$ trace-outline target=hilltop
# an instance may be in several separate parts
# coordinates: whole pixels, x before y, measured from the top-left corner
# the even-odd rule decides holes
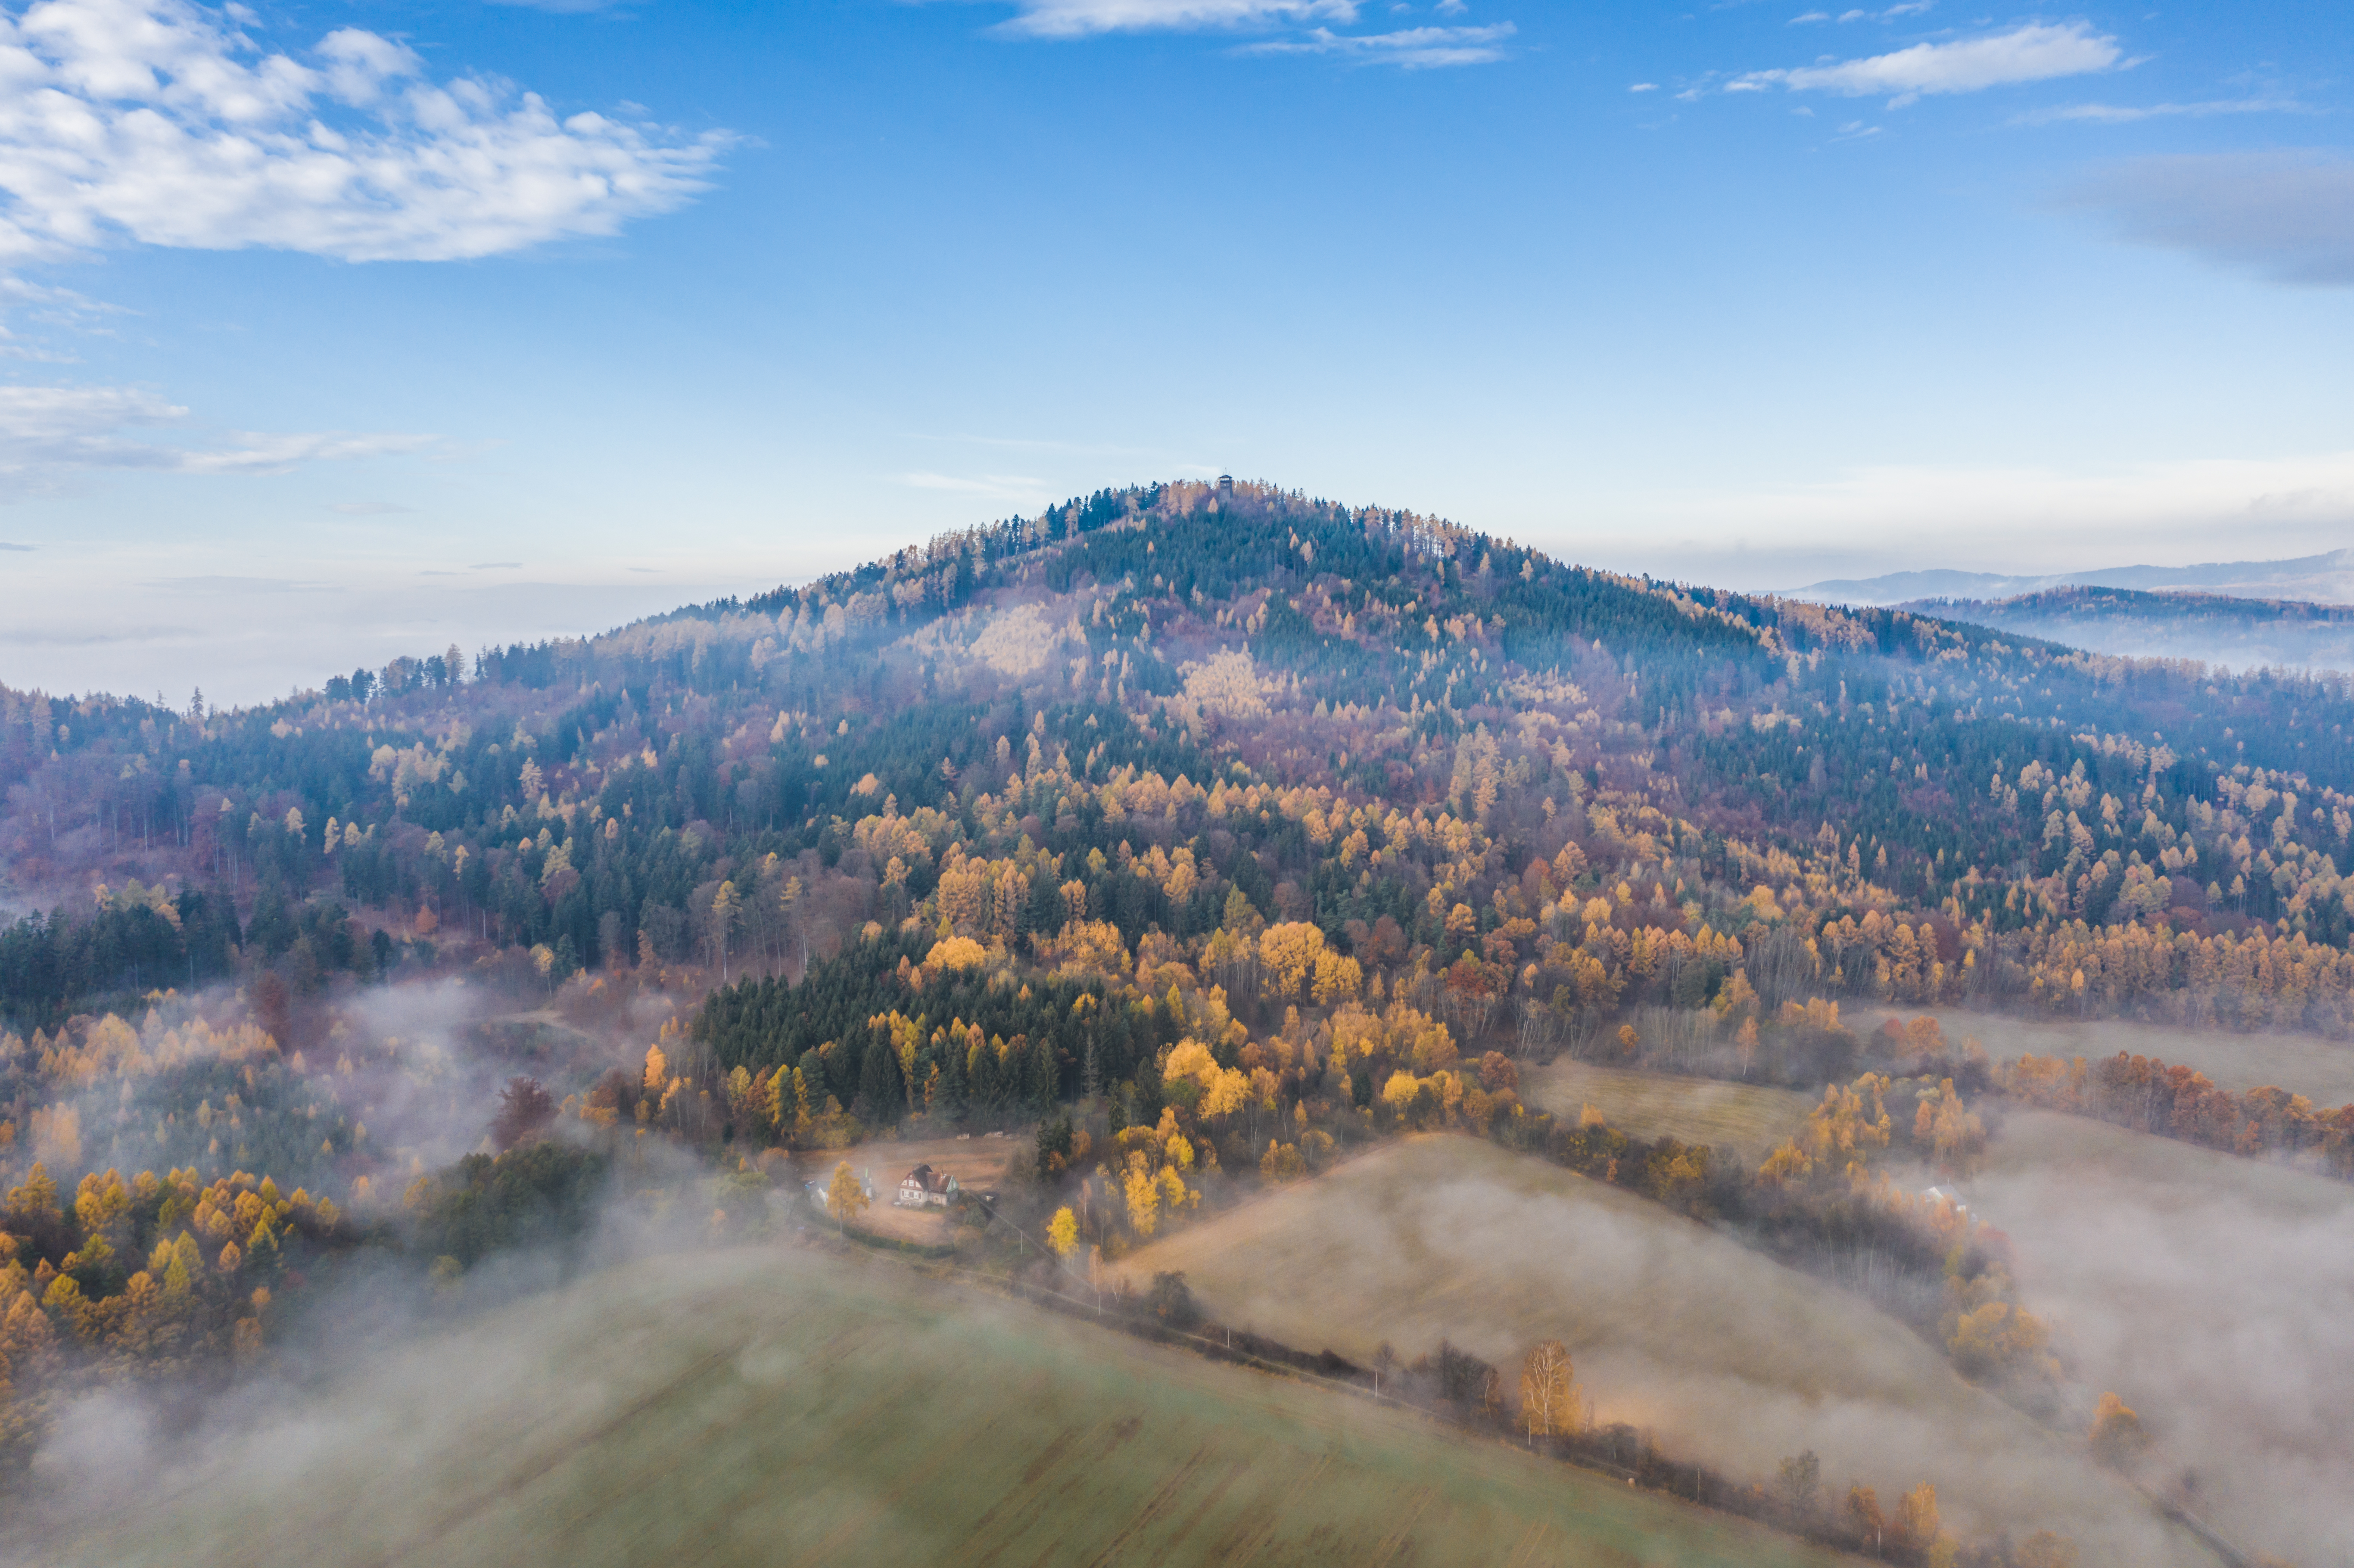
[[[1188,941],[1218,927],[1235,893],[1266,919],[1304,918],[1368,967],[1390,969],[1416,946],[1509,966],[1497,1002],[1712,987],[1731,966],[1598,955],[1603,980],[1519,969],[1594,922],[1768,946],[1749,977],[1763,989],[2031,997],[2062,944],[2142,943],[2156,930],[2320,948],[2327,973],[2299,1001],[2318,1027],[2338,1019],[2348,907],[2338,892],[2354,778],[2342,682],[2116,658],[1903,609],[1842,609],[1592,571],[1441,520],[1251,485],[1113,491],[958,535],[801,587],[695,607],[590,639],[402,659],[258,710],[179,714],[132,700],[0,696],[1,847],[21,901],[54,911],[0,935],[0,1010],[27,1027],[121,993],[293,964],[295,987],[532,951],[547,979],[636,961],[799,970],[859,930],[937,906],[949,857],[1020,869],[994,885],[983,934],[1051,937],[1081,907],[1134,945],[1154,930]],[[2099,996],[2136,1006],[2198,982],[2190,962]]]

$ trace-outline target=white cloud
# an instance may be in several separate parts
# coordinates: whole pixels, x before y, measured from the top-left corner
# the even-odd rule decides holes
[[[2190,253],[2221,265],[2252,270],[2281,283],[2354,287],[2354,159],[2340,154],[2281,153],[2175,155],[2132,160],[2098,172],[2078,184],[2064,198],[2067,206],[2104,216],[2126,239]]]
[[[2112,69],[2124,59],[2115,38],[2095,33],[2083,22],[2061,25],[2032,23],[1999,34],[1941,43],[1925,43],[1879,56],[1799,68],[1751,72],[1727,87],[1780,85],[1794,90],[1821,90],[1852,96],[1889,94],[1901,103],[1925,94],[1958,93]]]
[[[1630,93],[1640,93],[1659,90],[1659,84],[1650,82],[1639,82],[1629,86],[1628,90]]]
[[[1829,15],[1826,12],[1819,10],[1813,10],[1790,18],[1788,24],[1793,26],[1823,22],[1830,20]]]
[[[1408,69],[1429,69],[1491,63],[1506,58],[1506,42],[1517,33],[1512,23],[1459,27],[1427,26],[1372,35],[1343,35],[1319,26],[1300,39],[1276,41],[1250,46],[1247,52],[1336,54],[1369,63],[1392,64]]]
[[[1014,0],[1020,14],[1001,26],[1003,32],[1040,37],[1073,38],[1113,32],[1261,27],[1317,22],[1352,25],[1358,18],[1358,0]]]
[[[2061,122],[2129,123],[2154,118],[2182,117],[2200,118],[2221,114],[2275,112],[2291,113],[2306,112],[2306,106],[2293,100],[2255,98],[2248,99],[2134,106],[2089,103],[2062,106],[2018,115],[2013,123],[2032,124]]]
[[[989,474],[974,476],[956,476],[926,471],[901,474],[900,482],[914,488],[974,495],[997,500],[1028,503],[1046,497],[1050,487],[1045,480],[1028,476]]]
[[[431,437],[400,434],[228,432],[214,441],[176,442],[141,433],[189,429],[190,411],[135,387],[0,387],[0,500],[47,491],[72,471],[108,470],[203,475],[254,475],[280,472],[303,461],[371,457],[414,451],[432,443]]]
[[[355,27],[332,31],[302,59],[257,45],[233,16],[179,0],[42,0],[17,16],[0,16],[0,262],[58,256],[123,239],[191,249],[277,248],[351,260],[463,259],[507,252],[566,237],[612,235],[630,218],[675,208],[702,188],[728,137],[719,132],[693,136],[588,111],[560,118],[539,96],[476,76],[433,83],[407,47]]]

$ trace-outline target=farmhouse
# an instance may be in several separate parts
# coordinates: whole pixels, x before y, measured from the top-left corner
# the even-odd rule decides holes
[[[935,1170],[927,1162],[915,1167],[901,1181],[894,1201],[896,1207],[946,1206],[960,1187],[955,1176]]]

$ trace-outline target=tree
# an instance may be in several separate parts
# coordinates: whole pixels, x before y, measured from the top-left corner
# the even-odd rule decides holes
[[[500,1107],[492,1124],[491,1133],[495,1148],[502,1153],[539,1135],[555,1119],[558,1108],[547,1090],[535,1078],[520,1075],[511,1077],[500,1094]]]
[[[1860,1538],[1869,1540],[1876,1556],[1882,1548],[1887,1524],[1878,1503],[1874,1489],[1859,1483],[1852,1484],[1847,1500],[1847,1512]]]
[[[1785,1458],[1779,1467],[1776,1487],[1792,1515],[1803,1519],[1811,1515],[1819,1490],[1820,1468],[1819,1458],[1813,1451],[1808,1450],[1796,1457]]]
[[[862,1184],[846,1160],[838,1163],[828,1188],[827,1209],[837,1221],[838,1228],[846,1229],[847,1223],[862,1214],[870,1206],[870,1201]]]
[[[863,1120],[872,1123],[896,1122],[907,1101],[898,1058],[887,1038],[877,1038],[871,1041],[862,1057],[859,1084],[854,1111]]]
[[[1050,1222],[1047,1232],[1047,1243],[1058,1258],[1067,1259],[1077,1245],[1077,1227],[1073,1210],[1066,1205],[1056,1210]]]
[[[726,984],[728,957],[734,928],[741,914],[741,903],[733,881],[722,881],[714,895],[706,917],[709,944],[722,974],[722,984]]]
[[[1520,1382],[1521,1416],[1529,1438],[1574,1433],[1578,1424],[1577,1396],[1572,1360],[1558,1340],[1539,1341],[1528,1353]]]
[[[2020,1543],[2011,1553],[2012,1568],[2073,1568],[2077,1561],[2076,1550],[2073,1540],[2048,1531],[2039,1531]]]
[[[1941,1534],[1940,1514],[1934,1485],[1925,1481],[1904,1494],[1900,1502],[1895,1528],[1902,1541],[1914,1549],[1926,1552]]]
[[[2115,1468],[2129,1469],[2148,1448],[2150,1441],[2137,1414],[2114,1391],[2101,1394],[2087,1439],[2096,1459]]]
[[[1152,1176],[1140,1168],[1131,1171],[1125,1184],[1125,1198],[1131,1226],[1140,1238],[1150,1238],[1157,1225],[1160,1204],[1159,1189]]]

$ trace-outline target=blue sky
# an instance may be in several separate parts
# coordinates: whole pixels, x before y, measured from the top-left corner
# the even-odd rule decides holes
[[[1304,0],[809,0],[793,5],[185,5],[151,0],[54,0],[0,10],[0,682],[252,700],[400,652],[594,629],[687,599],[764,587],[1099,485],[1230,471],[1345,499],[1426,508],[1596,563],[1764,588],[1916,565],[2019,569],[2299,554],[2353,543],[2354,162],[2345,121],[2354,12],[2318,5],[2013,11],[1954,5],[1668,6]]]

